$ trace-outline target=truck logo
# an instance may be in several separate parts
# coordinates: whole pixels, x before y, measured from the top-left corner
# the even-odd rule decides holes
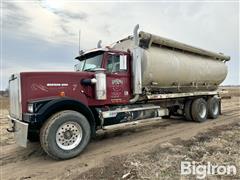
[[[122,85],[123,83],[124,82],[120,79],[115,79],[113,80],[112,81],[112,85]]]
[[[123,81],[120,79],[116,79],[112,80],[112,86],[113,84],[112,91],[115,92],[121,92],[122,90]],[[120,95],[116,96],[117,97]]]
[[[50,87],[64,87],[68,86],[68,83],[47,83],[47,86]]]
[[[35,83],[31,85],[31,89],[35,91],[39,90],[43,91],[48,92],[48,88],[45,86],[41,84],[37,84]]]

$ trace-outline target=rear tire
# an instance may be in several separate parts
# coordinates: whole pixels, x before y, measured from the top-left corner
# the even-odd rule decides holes
[[[199,99],[195,99],[192,104],[191,108],[191,112],[193,120],[198,122],[202,122],[206,121],[207,117],[207,102],[202,98],[197,98]]]
[[[186,101],[184,108],[184,113],[186,120],[190,121],[194,120],[192,119],[191,110],[192,100],[187,100],[189,101]]]
[[[212,119],[216,119],[219,115],[220,111],[219,107],[220,109],[219,103],[220,103],[219,99],[215,97],[212,97],[208,99],[207,104],[208,113],[208,117]]]
[[[43,126],[40,131],[40,139],[41,145],[45,152],[50,156],[55,159],[69,159],[74,157],[80,154],[84,149],[90,141],[91,133],[91,129],[87,118],[80,113],[75,111],[70,110],[66,110],[57,113],[52,116],[47,120]]]

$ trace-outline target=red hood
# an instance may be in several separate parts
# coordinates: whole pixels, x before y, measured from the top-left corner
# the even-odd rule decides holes
[[[85,87],[81,85],[81,79],[94,78],[94,72],[23,72],[20,73],[21,79],[21,88],[22,102],[22,106],[23,112],[27,112],[27,102],[36,99],[49,98],[59,96],[61,92],[64,92],[65,96],[79,100],[84,104],[88,105],[88,100],[86,96],[93,96],[93,91],[91,87]]]

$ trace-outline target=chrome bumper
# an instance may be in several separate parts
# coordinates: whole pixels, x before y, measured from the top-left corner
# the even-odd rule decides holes
[[[10,116],[8,116],[9,122],[11,128],[10,130],[8,129],[9,132],[14,132],[14,135],[16,142],[19,146],[26,147],[27,147],[27,143],[28,127],[28,123],[25,123],[14,118]]]

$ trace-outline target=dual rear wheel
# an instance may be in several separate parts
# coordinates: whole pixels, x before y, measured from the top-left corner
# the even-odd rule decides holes
[[[193,100],[189,100],[185,102],[184,113],[187,120],[191,121],[191,120],[199,122],[203,122],[206,121],[207,118],[215,119],[219,116],[220,110],[220,103],[219,98],[215,97],[210,97],[206,102],[206,100],[202,98],[198,98]]]

